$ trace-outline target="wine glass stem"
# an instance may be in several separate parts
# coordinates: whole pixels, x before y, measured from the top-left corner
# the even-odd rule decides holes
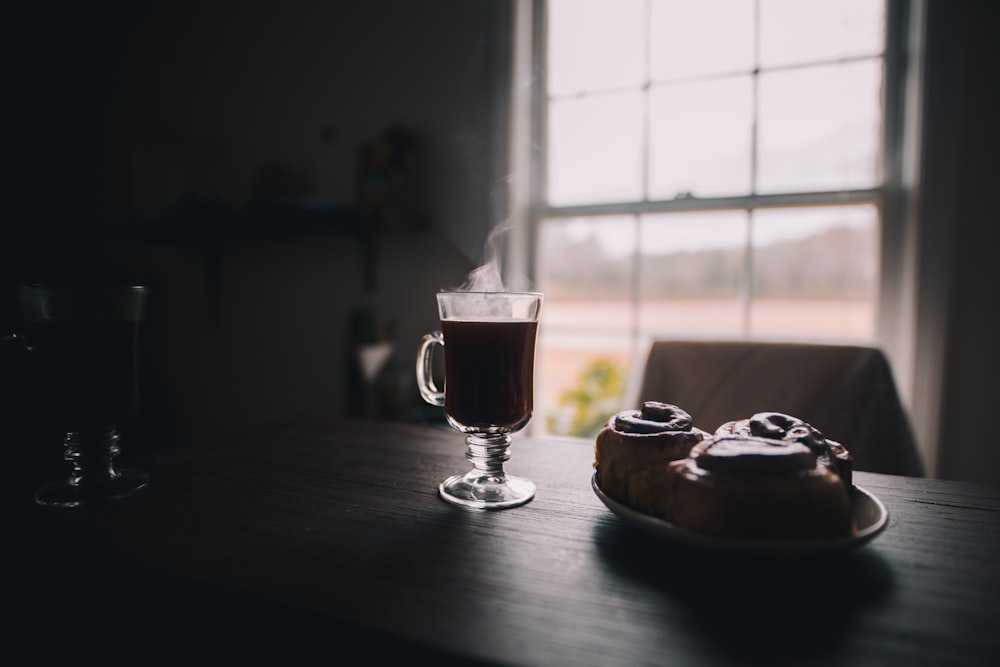
[[[510,459],[509,448],[512,439],[505,433],[498,433],[494,434],[471,434],[466,437],[467,450],[466,457],[472,464],[477,474],[498,478],[504,478],[504,463]]]
[[[70,484],[78,485],[87,482],[98,482],[116,479],[120,474],[115,465],[114,459],[120,452],[118,430],[114,426],[88,433],[75,431],[67,432],[63,438],[65,448],[64,459],[73,465],[69,480]]]

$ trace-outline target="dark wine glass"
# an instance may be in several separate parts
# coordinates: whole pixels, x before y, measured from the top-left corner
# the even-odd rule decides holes
[[[142,286],[99,286],[73,287],[30,285],[18,289],[26,330],[19,338],[30,353],[29,373],[41,414],[61,431],[64,456],[71,469],[68,477],[47,483],[35,491],[37,504],[54,507],[73,507],[96,501],[128,496],[147,486],[149,478],[145,472],[119,467],[114,460],[121,453],[119,424],[135,412],[139,396],[139,324],[144,318],[148,297],[147,288]]]

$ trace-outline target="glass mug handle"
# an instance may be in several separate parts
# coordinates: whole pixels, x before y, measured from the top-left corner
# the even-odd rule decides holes
[[[433,352],[436,345],[444,346],[444,339],[441,330],[424,335],[418,351],[416,363],[416,375],[418,388],[424,401],[431,405],[440,406],[445,405],[445,394],[437,388],[432,375],[432,368]]]

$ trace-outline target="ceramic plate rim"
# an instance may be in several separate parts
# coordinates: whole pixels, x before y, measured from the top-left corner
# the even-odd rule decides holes
[[[785,554],[834,552],[854,548],[866,543],[883,531],[888,523],[888,512],[882,502],[874,494],[854,484],[853,488],[855,518],[858,523],[858,532],[850,537],[828,540],[791,541],[785,540],[740,540],[701,535],[679,527],[671,522],[634,510],[606,495],[600,487],[594,473],[591,479],[591,485],[595,494],[610,511],[626,523],[656,537],[675,543],[703,549],[748,553],[778,553]]]

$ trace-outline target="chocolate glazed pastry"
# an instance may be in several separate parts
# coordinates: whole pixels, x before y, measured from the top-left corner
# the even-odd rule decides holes
[[[666,489],[666,465],[670,462],[687,457],[693,446],[710,434],[692,426],[691,416],[679,407],[665,403],[649,401],[642,404],[641,409],[624,411],[612,417],[596,438],[594,465],[598,484],[607,495],[636,510],[665,519],[669,513]]]
[[[807,444],[736,434],[709,437],[693,448],[688,458],[668,464],[668,472],[671,519],[677,526],[702,534],[733,539],[790,540],[834,539],[848,537],[856,531],[848,492],[838,475],[820,462]]]
[[[796,417],[777,412],[763,412],[746,419],[727,422],[716,430],[715,435],[733,434],[764,438],[790,443],[800,443],[806,445],[814,454],[821,465],[826,465],[841,478],[849,493],[853,483],[853,458],[848,450],[839,442],[825,438],[822,433],[811,425]]]

